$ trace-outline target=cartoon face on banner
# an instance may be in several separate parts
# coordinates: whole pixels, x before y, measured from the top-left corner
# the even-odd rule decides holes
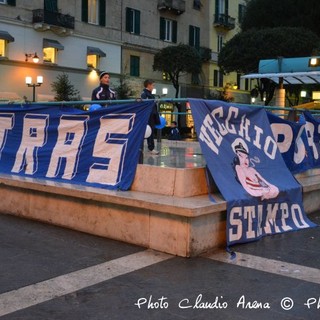
[[[250,106],[240,106],[228,104],[220,101],[196,100],[191,99],[190,104],[200,144],[212,177],[227,202],[227,245],[256,240],[265,235],[277,233],[309,227],[314,225],[305,216],[302,201],[301,187],[288,169],[283,159],[273,135],[266,112],[263,108],[254,108]]]
[[[233,150],[236,155],[234,159],[233,166],[236,173],[236,179],[249,194],[254,197],[260,197],[262,200],[267,199],[276,198],[279,193],[279,189],[275,186],[262,177],[260,173],[255,169],[255,164],[260,163],[260,159],[258,157],[250,158],[249,150],[245,141],[241,138],[236,138],[231,146]]]

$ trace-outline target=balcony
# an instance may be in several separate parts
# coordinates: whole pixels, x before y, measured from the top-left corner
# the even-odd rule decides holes
[[[233,18],[223,13],[219,13],[214,15],[214,27],[218,27],[223,28],[229,30],[231,30],[235,28],[235,18]]]
[[[158,10],[162,11],[166,11],[171,12],[177,15],[179,15],[185,12],[185,7],[186,5],[184,0],[158,0]]]
[[[56,33],[61,34],[72,33],[74,26],[75,18],[69,15],[62,14],[58,12],[49,11],[42,9],[33,10],[33,18],[32,22],[34,26],[34,29],[41,31],[49,30],[49,29]]]

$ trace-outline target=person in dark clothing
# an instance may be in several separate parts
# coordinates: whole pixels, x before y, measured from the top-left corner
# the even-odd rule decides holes
[[[177,127],[177,123],[176,121],[172,121],[171,124],[171,128],[170,133],[168,139],[171,140],[180,140],[181,138],[179,130]]]
[[[92,91],[92,95],[91,100],[95,101],[96,100],[116,100],[116,92],[110,89],[109,85],[110,83],[110,76],[108,72],[104,71],[102,72],[101,72],[99,77],[100,83],[100,85]]]
[[[151,128],[151,134],[147,139],[148,151],[149,149],[150,154],[157,155],[159,154],[159,151],[155,150],[154,137],[153,130],[154,132],[155,125],[156,125],[160,124],[160,120],[158,111],[157,110],[157,105],[155,102],[149,119],[148,124]],[[144,88],[142,92],[141,93],[141,98],[144,99],[155,99],[155,96],[151,93],[154,88],[154,81],[149,79],[148,79],[144,81]]]

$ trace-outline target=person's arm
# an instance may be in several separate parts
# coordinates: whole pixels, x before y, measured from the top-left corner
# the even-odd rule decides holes
[[[98,100],[96,97],[96,90],[95,88],[92,92],[91,100],[93,101]]]
[[[109,89],[110,92],[112,96],[111,100],[117,100],[117,96],[116,91]]]

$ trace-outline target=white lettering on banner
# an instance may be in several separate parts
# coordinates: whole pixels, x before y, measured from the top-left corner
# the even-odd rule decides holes
[[[230,126],[230,121],[232,118],[236,118],[238,116],[238,112],[239,112],[238,108],[237,108],[230,106],[228,114],[226,119],[226,123],[225,126],[230,134],[236,134],[236,130],[234,125],[232,123]]]
[[[254,124],[254,129],[256,133],[255,138],[253,142],[254,145],[259,149],[261,149],[261,141],[260,143],[261,136],[264,132],[263,129],[255,125]]]
[[[302,134],[305,130],[305,125],[304,125],[300,128],[296,142],[294,154],[294,163],[299,164],[305,159],[306,155],[306,148],[304,143],[302,139]]]
[[[283,123],[272,123],[271,128],[278,146],[281,153],[287,153],[294,142],[295,148],[294,149],[293,160],[296,165],[302,163],[306,156],[306,147],[303,141],[302,136],[303,133],[306,129],[304,124],[300,128],[295,141],[294,141],[294,137],[292,128],[290,125]],[[310,141],[313,145],[313,136]]]
[[[229,228],[228,233],[230,242],[238,241],[243,238],[250,239],[254,239],[260,236],[263,231],[267,234],[279,233],[293,229],[293,227],[300,228],[308,228],[309,226],[306,222],[303,215],[302,210],[299,204],[288,205],[287,203],[277,203],[273,204],[269,203],[266,208],[267,216],[264,225],[262,219],[263,205],[252,206],[234,207],[230,210],[229,217]],[[292,220],[288,218],[292,216]],[[291,225],[288,224],[289,221]]]
[[[284,153],[288,151],[293,141],[293,131],[291,126],[287,124],[283,123],[273,123],[272,122],[271,127],[273,134],[278,146],[281,153]]]
[[[58,138],[55,147],[53,148],[51,157],[46,177],[55,177],[59,174],[61,174],[63,160],[65,160],[65,165],[63,174],[62,178],[70,180],[76,175],[79,161],[79,158],[84,139],[87,133],[87,121],[89,120],[89,116],[85,115],[61,115],[60,122],[58,128]]]
[[[266,139],[264,146],[264,153],[271,159],[275,159],[277,148],[277,144],[273,138],[269,136],[267,136]]]
[[[249,119],[246,118],[246,115],[243,115],[241,118],[240,129],[238,133],[241,137],[243,137],[246,141],[250,142],[251,140],[249,134],[250,123],[251,123]]]
[[[306,129],[308,144],[311,149],[313,152],[313,156],[316,161],[319,157],[319,155],[317,147],[315,143],[314,142],[314,138],[315,126],[310,122],[306,122],[305,129]],[[318,134],[319,132],[319,125],[318,127]]]
[[[286,219],[290,218],[289,217],[290,212],[289,211],[289,207],[287,203],[282,203],[281,202],[280,207],[282,213],[282,217],[281,219],[282,223],[281,227],[283,231],[289,231],[293,229],[290,226],[286,225]]]
[[[0,160],[1,158],[1,154],[6,142],[7,136],[8,131],[12,129],[14,125],[14,122],[15,118],[13,113],[0,113]]]
[[[275,233],[279,233],[281,232],[279,227],[276,224],[276,216],[278,212],[279,207],[279,203],[273,204],[275,205],[269,204],[267,206],[267,214],[264,230],[266,234],[273,234],[272,229],[274,229]],[[281,216],[281,222],[282,220],[282,214]]]
[[[225,136],[228,132],[225,126],[221,123],[218,120],[215,116],[218,115],[220,116],[220,119],[223,115],[223,108],[221,107],[219,108],[217,108],[212,111],[211,114],[213,118],[216,122],[218,126],[220,134],[224,136],[224,134]]]
[[[41,114],[26,114],[23,120],[23,127],[21,143],[17,152],[15,162],[12,171],[17,173],[24,170],[26,174],[32,175],[37,171],[38,165],[38,149],[46,144],[47,138],[47,130],[49,119],[49,115]]]
[[[215,154],[219,155],[219,147],[223,141],[223,137],[228,134],[237,134],[244,138],[246,141],[251,142],[252,138],[254,144],[257,148],[262,149],[269,158],[275,159],[277,149],[277,145],[272,136],[267,136],[264,142],[261,139],[263,133],[263,129],[255,125],[253,127],[255,134],[254,136],[249,133],[251,125],[251,121],[243,114],[239,122],[239,118],[238,120],[239,112],[238,108],[230,106],[224,121],[223,107],[215,108],[211,113],[206,115],[200,128],[199,139],[205,143]],[[230,122],[238,123],[240,122],[238,132],[234,124],[230,124]]]
[[[293,204],[291,208],[292,218],[296,226],[297,226],[300,228],[305,228],[309,227],[309,226],[304,219],[304,216],[302,212],[301,207],[297,204]]]
[[[90,167],[89,174],[86,181],[88,182],[112,185],[116,185],[121,179],[123,170],[123,166],[126,150],[128,140],[126,136],[132,129],[134,124],[135,114],[122,114],[120,115],[114,114],[102,116],[100,126],[95,143],[93,152],[93,156],[101,158],[108,159],[109,163],[96,162]],[[118,137],[120,135],[124,135],[124,137]],[[117,134],[117,137],[113,136]]]

